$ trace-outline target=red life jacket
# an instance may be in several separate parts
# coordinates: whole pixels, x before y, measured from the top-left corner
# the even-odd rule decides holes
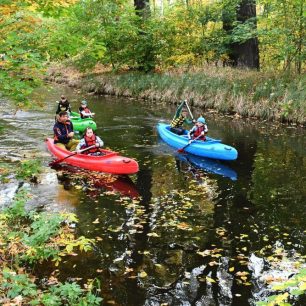
[[[92,137],[89,137],[85,135],[84,138],[86,145],[84,145],[80,148],[83,149],[89,147],[96,144],[96,135],[94,134],[93,133]],[[94,153],[98,151],[98,148],[94,147],[96,148],[93,148],[89,150],[82,152],[85,154]]]
[[[193,139],[194,139],[201,135],[202,132],[205,132],[205,125],[198,127],[197,128],[194,132],[193,135]],[[202,135],[202,136],[198,138],[198,140],[202,140],[205,141],[206,139],[205,135]]]
[[[82,108],[81,112],[83,112],[90,114],[91,113],[90,109],[86,106],[85,108]],[[83,113],[79,114],[81,115],[81,118],[85,117],[81,114]]]

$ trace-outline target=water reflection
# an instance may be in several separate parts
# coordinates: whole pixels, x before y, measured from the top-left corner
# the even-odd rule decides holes
[[[207,171],[208,173],[212,173],[220,175],[229,178],[234,181],[237,180],[237,173],[229,167],[217,161],[206,158],[202,158],[189,154],[181,154],[177,153],[179,154],[175,154],[176,162],[179,171],[184,172],[190,172],[196,175],[197,169],[201,169]]]
[[[139,193],[136,186],[131,179],[127,176],[118,176],[106,174],[97,173],[80,169],[67,165],[57,164],[53,166],[53,169],[57,170],[57,175],[58,179],[63,185],[65,189],[71,189],[71,187],[76,186],[79,190],[80,188],[93,198],[99,196],[103,192],[111,193],[115,194],[118,193],[122,196],[126,196],[131,198],[135,198],[139,197]]]

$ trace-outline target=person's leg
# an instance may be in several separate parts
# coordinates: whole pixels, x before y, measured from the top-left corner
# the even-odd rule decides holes
[[[184,129],[182,128],[175,128],[171,127],[170,130],[172,132],[179,135],[183,135],[184,133]]]
[[[76,148],[79,142],[79,140],[73,139],[71,139],[66,146],[66,148],[70,151],[75,151]]]
[[[182,128],[178,128],[178,130],[177,134],[180,135],[184,135],[185,134],[185,130]]]
[[[65,150],[66,148],[65,144],[60,143],[56,143],[55,145]]]
[[[182,128],[172,128],[171,126],[170,131],[172,131],[174,133],[179,135],[183,135],[185,132],[186,131]]]

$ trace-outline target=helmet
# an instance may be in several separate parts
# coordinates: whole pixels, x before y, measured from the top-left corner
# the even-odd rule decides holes
[[[201,117],[200,116],[197,120],[197,122],[201,122],[199,123],[205,124],[206,122],[205,118]]]
[[[85,100],[84,100],[80,103],[83,105],[87,105],[87,101]]]

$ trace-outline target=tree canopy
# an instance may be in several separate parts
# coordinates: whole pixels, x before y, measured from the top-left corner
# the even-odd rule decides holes
[[[97,64],[109,66],[113,69],[143,70],[164,69],[175,67],[203,66],[208,64],[219,65],[234,65],[233,54],[238,50],[245,53],[241,58],[252,50],[258,53],[261,70],[302,72],[305,59],[305,20],[304,11],[305,5],[303,0],[224,0],[218,1],[198,0],[191,1],[171,0],[136,1],[122,0],[76,0],[34,1],[2,0],[0,8],[0,33],[1,45],[0,78],[1,82],[0,91],[4,93],[14,92],[14,98],[21,103],[39,80],[39,75],[48,62],[65,61],[83,70],[90,70]],[[252,5],[253,14],[243,16],[243,8]],[[257,67],[245,60],[240,62],[242,67]],[[249,49],[241,50],[247,42],[256,42],[256,46],[249,45]],[[138,13],[142,10],[146,10],[146,14]]]

